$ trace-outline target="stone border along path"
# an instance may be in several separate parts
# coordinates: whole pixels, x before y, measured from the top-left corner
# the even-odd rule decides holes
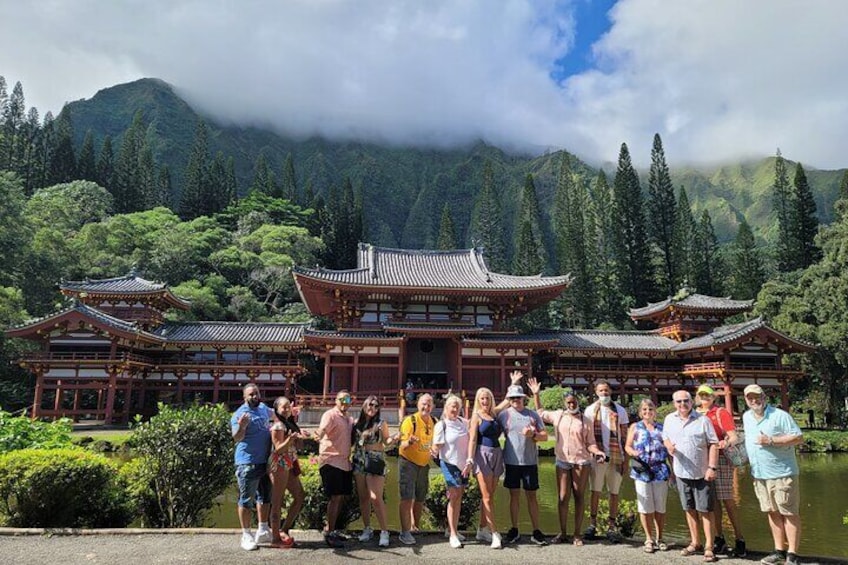
[[[415,534],[419,544],[412,546],[401,545],[393,531],[390,548],[377,548],[376,541],[363,543],[353,540],[346,543],[345,549],[331,549],[326,546],[320,533],[314,530],[293,532],[297,545],[291,549],[278,549],[262,545],[258,551],[247,552],[239,548],[240,530],[203,528],[177,529],[110,529],[92,530],[25,528],[0,528],[0,562],[18,565],[42,565],[53,563],[72,565],[142,564],[153,565],[222,563],[239,565],[251,564],[279,563],[292,560],[309,565],[338,565],[339,561],[382,564],[387,563],[401,563],[410,559],[429,563],[501,565],[563,563],[576,560],[589,560],[593,563],[630,565],[661,564],[695,565],[702,563],[702,556],[683,557],[679,555],[682,544],[676,543],[668,552],[644,553],[640,537],[617,544],[588,541],[582,548],[566,544],[539,547],[529,541],[528,532],[522,532],[522,542],[496,551],[476,541],[470,541],[461,549],[451,549],[441,533]],[[719,562],[726,565],[755,564],[766,554],[752,551],[746,559],[720,557]],[[802,563],[848,563],[848,559],[802,557]]]

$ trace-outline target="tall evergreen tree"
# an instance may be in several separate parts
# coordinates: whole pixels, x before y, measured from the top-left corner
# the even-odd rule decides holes
[[[795,250],[795,268],[805,268],[821,259],[821,251],[815,242],[819,224],[816,211],[816,204],[803,167],[800,162],[797,164],[793,183],[794,187],[794,206],[791,216],[791,232]]]
[[[93,182],[97,182],[96,158],[94,149],[93,134],[89,128],[86,132],[79,154],[77,170],[77,176],[79,180],[88,180]]]
[[[298,188],[292,153],[288,153],[284,162],[282,172],[281,183],[282,197],[287,199],[294,203],[299,203],[299,199],[300,197]]]
[[[470,230],[473,245],[484,249],[488,267],[495,272],[503,272],[505,268],[506,256],[505,252],[502,215],[500,200],[495,187],[494,174],[491,162],[487,160],[484,165],[481,189],[474,208]]]
[[[141,154],[145,139],[145,128],[143,122],[143,112],[139,109],[134,115],[132,123],[124,133],[120,149],[115,164],[115,171],[112,186],[112,193],[114,198],[116,212],[125,213],[137,211],[144,209],[146,205],[141,168]]]
[[[73,127],[68,113],[66,107],[60,114],[55,123],[57,139],[55,150],[51,155],[49,179],[50,184],[56,184],[69,182],[76,179],[77,171],[77,167],[75,153],[73,145]]]
[[[178,214],[185,220],[194,219],[204,214],[205,208],[204,198],[207,194],[209,153],[208,152],[208,134],[206,125],[203,120],[199,120],[196,127],[193,145],[184,174],[182,192]]]
[[[756,298],[765,281],[765,273],[754,236],[747,222],[743,217],[731,250],[731,266],[732,296],[737,299],[744,300]]]
[[[697,252],[695,245],[695,238],[697,231],[697,224],[694,218],[685,188],[681,186],[677,201],[677,205],[674,240],[675,250],[674,254],[678,262],[678,271],[681,277],[680,285],[693,285],[696,278],[696,271],[695,260]]]
[[[534,270],[533,274],[538,274],[545,270],[547,259],[541,222],[541,218],[534,178],[530,173],[525,178],[525,183],[522,191],[519,211],[514,238],[513,251],[513,274],[526,274],[522,272],[528,268]],[[529,225],[533,246],[529,246],[529,242],[521,232],[525,223]],[[522,254],[530,252],[534,257],[523,257]]]
[[[792,241],[792,221],[793,197],[788,178],[785,161],[779,149],[776,154],[775,165],[775,178],[773,188],[773,205],[778,227],[776,247],[778,269],[782,272],[787,272],[795,269],[795,247]]]
[[[260,153],[257,158],[254,165],[254,175],[253,182],[250,188],[250,192],[258,192],[273,196],[277,193],[275,178],[266,158],[264,153]]]
[[[152,151],[146,139],[143,139],[141,148],[140,149],[137,180],[138,184],[138,191],[140,198],[140,204],[136,207],[139,209],[150,209],[156,206],[159,198],[158,187],[158,180]]]
[[[602,169],[598,174],[592,188],[590,233],[588,243],[594,247],[590,254],[591,262],[594,266],[597,306],[595,310],[596,321],[601,324],[609,324],[620,328],[626,317],[625,299],[619,276],[620,271],[617,261],[615,243],[615,223],[614,198],[605,173]]]
[[[159,170],[157,174],[156,189],[156,200],[154,206],[170,207],[172,204],[172,180],[169,167],[165,163]]]
[[[698,223],[695,238],[695,278],[693,282],[697,292],[712,296],[718,296],[722,294],[722,283],[724,270],[719,251],[718,241],[708,211],[704,210]]]
[[[40,156],[39,160],[40,164],[39,170],[36,174],[34,186],[38,188],[50,185],[50,164],[56,149],[57,139],[55,121],[52,112],[48,111],[44,117],[41,129],[41,134],[38,141],[38,151]]]
[[[107,189],[110,193],[114,194],[114,155],[113,151],[112,138],[107,134],[104,138],[97,162],[96,182],[101,186]]]
[[[236,202],[238,195],[238,184],[235,170],[234,159],[231,155],[227,160],[226,165],[225,201],[225,207]]]
[[[19,154],[20,131],[25,121],[26,108],[22,84],[18,81],[14,86],[11,95],[5,105],[2,116],[3,127],[0,150],[0,169],[17,170],[17,164],[16,159]]]
[[[674,255],[674,235],[676,216],[676,201],[660,135],[658,133],[654,135],[651,157],[651,165],[649,174],[647,207],[650,213],[649,231],[653,242],[659,250],[660,254],[662,267],[659,271],[659,284],[669,295],[673,295],[680,281],[677,271],[677,259]]]
[[[458,247],[453,219],[452,218],[449,205],[445,202],[441,217],[437,245],[437,250],[453,250]]]
[[[622,143],[618,161],[618,166],[613,184],[615,219],[615,245],[622,283],[625,293],[631,296],[637,306],[644,305],[654,297],[653,275],[648,244],[642,193],[637,173],[632,165],[629,150],[626,144]]]
[[[836,214],[838,219],[843,218],[848,212],[848,170],[846,170],[841,178],[838,197],[836,204]]]
[[[36,190],[36,184],[44,167],[40,145],[42,133],[38,110],[33,107],[28,110],[25,126],[25,132],[24,136],[26,147],[24,153],[24,159],[20,174],[24,184],[26,194],[30,195]]]

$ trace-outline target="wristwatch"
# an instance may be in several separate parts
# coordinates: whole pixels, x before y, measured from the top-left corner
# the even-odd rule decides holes
[[[470,464],[469,465],[474,463],[474,460],[471,458],[469,458],[466,460],[466,464]]]

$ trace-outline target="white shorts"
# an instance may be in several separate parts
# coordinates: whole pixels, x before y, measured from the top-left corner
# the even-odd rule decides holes
[[[622,481],[622,475],[620,472],[621,466],[608,463],[596,463],[592,464],[592,471],[590,477],[590,490],[593,492],[603,492],[604,483],[611,495],[618,495]]]
[[[668,481],[659,481],[647,482],[635,480],[635,489],[637,497],[637,504],[638,512],[644,514],[650,514],[655,513],[665,514],[668,489]]]

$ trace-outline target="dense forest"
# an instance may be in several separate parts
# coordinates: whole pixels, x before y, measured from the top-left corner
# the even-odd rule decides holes
[[[308,320],[289,273],[293,264],[353,267],[357,241],[413,248],[482,247],[493,270],[515,274],[572,273],[574,285],[545,311],[529,313],[517,327],[628,327],[627,308],[674,295],[683,287],[706,294],[758,299],[758,307],[779,330],[823,345],[819,354],[800,360],[813,378],[797,385],[796,393],[834,412],[844,394],[848,361],[848,268],[848,220],[845,216],[848,171],[808,171],[782,156],[708,171],[669,168],[660,135],[654,137],[649,170],[637,172],[625,142],[609,171],[591,167],[564,150],[539,156],[511,155],[483,143],[452,150],[388,147],[317,139],[293,140],[262,129],[225,126],[195,112],[169,85],[151,78],[103,90],[91,99],[67,104],[56,117],[27,108],[21,83],[10,90],[0,75],[0,251],[0,324],[7,326],[61,308],[58,280],[118,276],[135,269],[146,278],[165,282],[193,304],[183,318],[214,320]],[[0,405],[22,404],[31,387],[27,377],[11,363],[25,344],[1,338]]]

